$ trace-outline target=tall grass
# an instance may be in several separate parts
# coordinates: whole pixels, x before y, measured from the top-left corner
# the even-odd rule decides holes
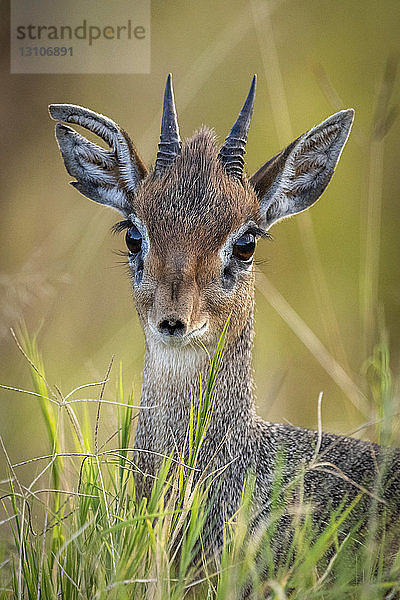
[[[283,485],[284,455],[278,457],[272,490],[268,523],[259,524],[252,505],[253,480],[250,476],[244,487],[241,505],[234,517],[224,522],[224,545],[219,556],[205,555],[202,536],[207,518],[207,502],[210,480],[197,476],[196,459],[212,415],[214,390],[218,382],[218,371],[223,352],[225,329],[211,364],[209,380],[203,391],[195,419],[193,401],[186,448],[178,462],[171,455],[165,457],[149,498],[138,498],[135,489],[136,466],[132,442],[135,416],[133,393],[124,391],[120,366],[115,389],[115,401],[104,400],[105,386],[110,386],[109,375],[97,385],[100,389],[98,398],[83,400],[83,414],[71,410],[76,390],[66,396],[48,383],[35,338],[31,339],[24,332],[22,343],[18,343],[28,362],[48,438],[49,454],[13,465],[3,445],[10,473],[1,500],[3,513],[0,524],[10,532],[0,558],[0,599],[66,599],[185,598],[224,599],[241,597],[319,599],[344,598],[365,599],[396,598],[400,592],[400,552],[388,562],[385,535],[390,533],[380,521],[369,524],[367,536],[361,534],[361,523],[355,522],[351,515],[361,496],[332,512],[324,528],[317,529],[301,493],[303,472],[289,487]],[[384,338],[367,367],[377,406],[389,404],[390,374],[387,364],[387,345]],[[116,402],[116,433],[103,443],[98,439],[100,408],[105,402]],[[28,486],[23,483],[18,471],[26,463],[36,464],[39,472]],[[93,427],[89,425],[86,410],[91,399],[98,405]],[[294,485],[300,492],[300,502],[294,511],[289,504]],[[281,521],[286,521],[288,536],[282,536]],[[382,439],[387,439],[388,429],[382,428]],[[345,524],[351,533],[343,534]],[[64,422],[61,416],[64,411],[68,417]],[[45,487],[46,476],[51,486]]]

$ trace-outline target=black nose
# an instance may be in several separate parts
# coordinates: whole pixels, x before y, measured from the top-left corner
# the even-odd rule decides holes
[[[183,336],[186,330],[186,325],[182,321],[173,319],[164,319],[159,325],[159,330],[162,334],[166,335],[175,336]]]

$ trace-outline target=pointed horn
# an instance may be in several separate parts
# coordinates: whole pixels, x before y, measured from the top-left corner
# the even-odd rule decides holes
[[[253,111],[256,87],[256,75],[254,75],[248,95],[241,111],[229,134],[220,150],[219,157],[228,175],[242,181],[242,177],[244,164],[244,157],[250,123]]]
[[[159,174],[172,164],[181,151],[181,142],[174,100],[172,84],[172,76],[168,73],[165,90],[160,140],[155,167],[155,173]]]

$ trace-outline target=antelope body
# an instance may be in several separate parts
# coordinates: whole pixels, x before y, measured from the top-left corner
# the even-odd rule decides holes
[[[281,450],[285,452],[284,479],[289,482],[301,468],[315,462],[315,451],[330,468],[307,470],[304,481],[305,493],[318,519],[328,519],[329,509],[350,500],[369,487],[398,513],[400,505],[399,453],[351,438],[324,433],[319,440],[316,432],[290,426],[264,422],[255,414],[251,362],[253,334],[254,276],[253,255],[257,239],[268,236],[268,229],[279,220],[305,210],[315,202],[328,184],[349,134],[353,118],[353,109],[340,111],[299,137],[247,179],[243,170],[245,146],[254,104],[255,77],[241,113],[222,147],[218,147],[213,132],[204,127],[182,145],[179,134],[170,75],[166,86],[159,148],[154,169],[148,172],[126,133],[108,118],[78,106],[65,104],[50,105],[52,119],[79,125],[99,135],[110,146],[107,150],[89,141],[66,125],[57,124],[56,135],[67,170],[76,180],[71,184],[93,201],[113,207],[125,218],[116,228],[125,229],[135,304],[145,335],[146,347],[141,405],[148,407],[140,412],[135,443],[138,467],[142,472],[155,476],[164,456],[174,452],[178,458],[187,438],[192,396],[196,415],[200,382],[207,382],[210,366],[209,354],[213,353],[226,321],[230,317],[225,349],[215,393],[212,417],[196,466],[199,470],[220,471],[220,477],[211,498],[209,544],[218,548],[222,541],[222,516],[231,517],[239,505],[246,474],[255,474],[254,506],[259,516],[267,515],[277,457]],[[366,492],[358,507],[361,512],[367,510],[370,498]],[[146,478],[141,493],[150,494],[152,479]]]

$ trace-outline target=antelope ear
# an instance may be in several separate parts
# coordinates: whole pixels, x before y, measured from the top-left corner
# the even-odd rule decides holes
[[[354,109],[348,109],[336,113],[298,138],[285,149],[265,164],[250,178],[250,182],[257,193],[260,201],[261,223],[262,228],[268,229],[276,222],[291,215],[304,211],[316,202],[330,181],[345,143],[349,135],[354,116]]]
[[[70,182],[79,191],[90,199],[102,204],[110,206],[117,210],[126,216],[132,213],[131,197],[141,180],[147,173],[146,169],[127,134],[115,123],[108,118],[82,107],[68,104],[56,104],[48,106],[52,119],[77,124],[96,134],[107,143],[110,149],[105,149],[90,141],[68,126],[57,124],[56,129],[56,138],[68,173],[78,181]]]

